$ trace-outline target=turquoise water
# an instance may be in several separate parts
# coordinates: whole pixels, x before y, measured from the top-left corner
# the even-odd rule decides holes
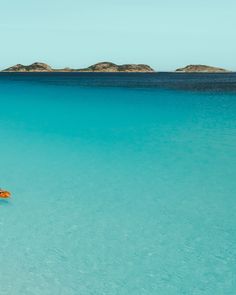
[[[0,201],[0,294],[49,295],[56,294],[69,295],[82,294],[133,295],[212,294],[235,294],[236,289],[236,94],[233,90],[236,85],[236,76],[225,82],[225,89],[219,80],[220,89],[212,92],[212,81],[205,84],[193,77],[182,85],[175,76],[113,76],[113,82],[104,76],[91,76],[83,74],[78,76],[22,75],[0,75],[0,164],[0,185],[14,193],[10,201]],[[176,90],[176,84],[183,86]]]

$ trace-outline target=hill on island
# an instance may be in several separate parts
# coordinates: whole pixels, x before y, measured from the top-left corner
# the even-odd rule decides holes
[[[37,62],[30,65],[26,65],[18,64],[14,66],[8,68],[2,71],[7,72],[52,72],[53,70],[50,66],[44,63]]]
[[[206,73],[220,73],[229,72],[225,69],[204,65],[189,65],[185,67],[177,69],[176,72],[195,73],[193,72]]]
[[[81,69],[78,71],[85,72],[154,72],[154,68],[153,70],[150,66],[143,64],[130,64],[118,65],[114,63],[108,62],[100,62],[102,63],[98,63],[87,68]]]
[[[154,72],[154,68],[153,70],[150,66],[143,64],[132,64],[118,65],[114,63],[108,62],[101,62],[83,69],[74,69],[68,68],[58,69],[54,69],[50,66],[44,63],[39,62],[35,62],[34,64],[28,65],[17,64],[17,65],[10,67],[2,71],[5,72]]]

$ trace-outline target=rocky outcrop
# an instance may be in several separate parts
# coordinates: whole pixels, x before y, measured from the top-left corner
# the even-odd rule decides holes
[[[226,70],[221,68],[208,66],[204,65],[189,65],[185,67],[177,69],[176,72],[195,73],[193,72],[206,73],[220,73],[229,72]]]
[[[17,65],[11,67],[4,70],[6,72],[52,72],[53,70],[50,66],[44,63],[37,62],[27,66],[21,64],[17,64]]]
[[[3,71],[6,72],[154,72],[154,71],[150,66],[141,64],[135,64],[117,65],[113,63],[109,62],[104,62],[98,63],[87,68],[81,69],[73,69],[69,68],[59,69],[54,69],[52,68],[48,65],[44,63],[37,62],[30,65],[24,66],[26,65],[18,64],[16,65],[8,68]]]
[[[118,66],[116,64],[109,62],[100,62],[102,63],[98,63],[94,65],[87,67],[89,68],[79,69],[79,71],[86,72],[117,72],[118,70]]]
[[[80,69],[77,71],[84,72],[154,72],[154,71],[150,66],[143,64],[130,64],[118,65],[114,63],[108,62],[101,62],[84,69]]]

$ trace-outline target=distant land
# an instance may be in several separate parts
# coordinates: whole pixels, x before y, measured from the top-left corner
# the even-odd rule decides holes
[[[189,65],[185,67],[177,69],[176,72],[192,73],[196,72],[201,73],[222,73],[229,72],[228,70],[216,67],[209,66],[203,65]]]
[[[10,67],[2,71],[5,72],[156,72],[150,66],[143,64],[129,64],[119,65],[109,62],[103,62],[87,67],[89,68],[77,69],[66,68],[60,69],[54,69],[50,66],[44,63],[36,62],[34,64],[28,65],[17,64],[17,65]]]
[[[55,69],[45,63],[39,62],[35,62],[34,64],[28,65],[17,64],[17,65],[10,67],[1,72],[107,72],[109,73],[114,72],[118,72],[122,73],[123,72],[136,73],[140,72],[141,73],[152,73],[156,71],[148,65],[144,64],[130,64],[118,65],[114,63],[110,62],[101,62],[90,66],[86,68],[78,69],[73,69],[68,67],[60,69]],[[231,71],[221,68],[204,65],[189,65],[183,68],[179,68],[174,72],[191,73],[226,73]]]
[[[109,62],[100,62],[102,63],[98,63],[87,68],[81,69],[78,71],[85,72],[156,72],[150,66],[143,64],[129,64],[119,65]]]

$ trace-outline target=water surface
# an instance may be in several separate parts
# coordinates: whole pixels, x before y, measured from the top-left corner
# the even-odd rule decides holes
[[[141,295],[212,294],[216,295],[235,294],[236,286],[236,156],[236,74],[200,75],[162,74],[0,74],[0,164],[0,186],[12,190],[13,198],[9,201],[0,201],[0,294],[48,295],[55,294],[71,295],[104,294]]]

